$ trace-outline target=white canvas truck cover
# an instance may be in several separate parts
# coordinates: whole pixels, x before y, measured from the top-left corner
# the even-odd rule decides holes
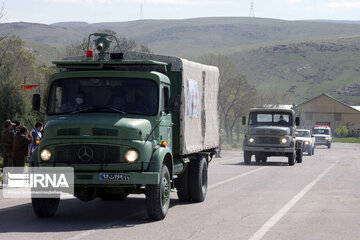
[[[124,52],[124,59],[129,60],[151,60],[163,62],[171,64],[171,71],[175,71],[182,72],[182,86],[181,97],[180,120],[180,154],[183,155],[189,154],[219,147],[220,142],[219,131],[219,111],[218,107],[219,81],[219,71],[217,67],[209,66],[189,61],[181,58],[144,53],[130,52]]]

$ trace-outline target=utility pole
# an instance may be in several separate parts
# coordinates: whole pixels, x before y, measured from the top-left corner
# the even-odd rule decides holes
[[[249,17],[254,18],[255,17],[254,10],[254,6],[253,1],[251,1],[251,5]]]
[[[141,2],[140,9],[139,20],[143,20],[143,2]]]

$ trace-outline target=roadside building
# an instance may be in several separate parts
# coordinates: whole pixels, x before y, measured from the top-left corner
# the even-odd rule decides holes
[[[343,125],[347,126],[350,134],[360,134],[360,106],[351,106],[344,103],[326,94],[323,94],[314,98],[304,102],[296,106],[296,110],[300,115],[301,121],[301,128],[312,129],[316,125],[329,125],[334,132],[337,127]]]

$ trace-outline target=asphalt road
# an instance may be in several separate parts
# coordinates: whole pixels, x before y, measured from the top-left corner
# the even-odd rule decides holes
[[[314,156],[304,156],[303,163],[288,167],[286,158],[278,157],[269,158],[268,163],[244,165],[241,152],[222,152],[223,157],[210,162],[209,173],[209,190],[205,202],[194,204],[182,204],[177,200],[176,193],[172,193],[171,206],[165,220],[157,222],[148,219],[145,207],[145,199],[143,195],[130,195],[126,201],[103,201],[99,199],[86,203],[71,198],[62,200],[56,217],[49,219],[37,219],[27,199],[3,199],[0,191],[0,240],[43,239],[92,239],[96,240],[101,239],[168,239],[258,239],[281,240],[297,239],[356,240],[360,239],[360,144],[343,144],[335,143],[331,149],[317,148]]]

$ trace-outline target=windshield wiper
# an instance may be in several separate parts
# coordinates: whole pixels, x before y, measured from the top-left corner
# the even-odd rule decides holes
[[[88,107],[86,108],[82,108],[68,113],[70,114],[74,114],[82,112],[91,111],[96,109],[93,107]]]
[[[113,107],[105,106],[99,107],[101,109],[109,109],[122,114],[126,115],[129,113],[126,112]]]
[[[74,114],[82,112],[92,111],[102,109],[107,109],[120,113],[124,115],[125,115],[129,114],[121,110],[111,107],[105,106],[101,106],[103,107],[90,107],[79,109],[75,111],[68,113],[70,114]]]

